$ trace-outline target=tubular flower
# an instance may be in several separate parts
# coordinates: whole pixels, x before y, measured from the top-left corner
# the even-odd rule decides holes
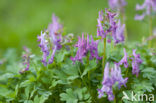
[[[121,68],[116,64],[114,64],[114,68],[112,69],[111,70],[111,74],[112,78],[114,81],[115,83],[117,80],[118,84],[119,90],[123,84],[126,88],[126,85],[128,78],[123,78],[121,74]]]
[[[101,60],[102,58],[103,57],[99,57],[98,52],[98,41],[94,41],[92,35],[91,36],[91,41],[89,46],[90,54],[91,54],[90,59],[96,58],[97,60]],[[88,36],[89,38],[89,35]]]
[[[124,42],[125,38],[124,39],[124,34],[125,24],[121,25],[120,19],[117,23],[117,20],[115,18],[116,14],[114,13],[112,13],[106,9],[107,17],[109,21],[110,26],[109,31],[110,32],[112,33],[112,37],[114,41],[115,45],[116,44],[123,42]]]
[[[106,32],[104,30],[104,19],[103,15],[104,15],[103,11],[99,11],[99,16],[97,20],[98,23],[97,28],[97,36],[102,36],[100,37],[105,38],[106,36]]]
[[[75,57],[71,57],[71,59],[73,62],[74,64],[76,60],[77,61],[78,61],[82,62],[82,58],[86,56],[88,52],[89,53],[90,51],[91,57],[90,55],[90,59],[96,58],[98,60],[102,58],[98,56],[98,41],[94,41],[91,35],[91,43],[89,40],[89,35],[87,35],[87,41],[84,37],[84,34],[82,34],[82,38],[78,37],[78,43],[74,46],[78,48],[77,52]]]
[[[132,74],[134,74],[138,77],[140,71],[139,67],[140,63],[141,65],[143,61],[142,60],[140,57],[140,54],[136,54],[136,50],[133,50],[133,54],[134,58],[132,58]]]
[[[48,27],[49,34],[50,38],[50,40],[53,44],[53,51],[50,59],[49,60],[49,64],[53,63],[54,58],[56,50],[60,50],[62,46],[61,44],[61,40],[62,36],[63,27],[60,23],[59,25],[58,19],[59,18],[54,15],[56,14],[53,14],[52,18],[52,22]]]
[[[127,58],[128,58],[125,48],[124,49],[124,56],[120,61],[118,64],[120,65],[124,64],[124,67],[127,68],[128,68],[128,63]]]
[[[147,10],[141,15],[137,15],[135,16],[135,20],[143,20],[146,15],[150,15],[152,11],[155,11],[156,13],[156,0],[145,0],[145,2],[141,5],[137,4],[136,6],[136,10],[145,10],[143,9]]]
[[[124,42],[125,38],[124,39],[124,34],[125,24],[121,25],[121,22],[119,21],[118,20],[117,27],[114,33],[116,34],[113,34],[114,44],[115,42],[115,44]]]
[[[84,38],[84,34],[82,34],[82,40],[79,36],[78,39],[78,43],[74,46],[78,48],[77,52],[75,57],[71,57],[71,59],[75,64],[76,59],[77,60],[81,62],[82,62],[82,59],[85,55],[86,57],[87,51],[86,47],[88,47],[86,45],[87,43],[85,39]]]
[[[128,78],[126,78],[124,79],[121,74],[121,70],[119,66],[116,64],[115,64],[114,68],[110,69],[112,70],[110,72],[109,63],[106,63],[105,69],[104,70],[104,74],[102,84],[102,88],[100,89],[98,89],[98,98],[101,98],[104,94],[104,92],[107,93],[109,101],[113,101],[114,99],[113,91],[112,87],[117,81],[118,83],[118,84],[119,90],[123,84],[126,88],[126,85]]]
[[[127,5],[125,4],[127,4],[125,0],[109,0],[109,7],[112,9],[122,9],[123,12],[123,7]]]
[[[46,39],[47,34],[44,32],[43,34],[41,30],[41,35],[37,37],[39,42],[40,42],[39,47],[40,47],[42,52],[43,52],[42,60],[41,60],[45,67],[47,64],[47,58],[49,55],[48,41]]]
[[[124,39],[124,34],[125,24],[121,25],[120,19],[118,22],[116,18],[115,19],[116,13],[113,13],[111,12],[107,9],[105,9],[106,15],[105,17],[107,21],[108,20],[109,25],[107,27],[107,23],[105,21],[104,23],[103,11],[100,11],[99,14],[99,18],[97,19],[98,21],[97,32],[97,36],[102,36],[100,37],[104,38],[109,34],[111,33],[111,35],[113,39],[115,44],[117,44],[123,42],[124,42],[125,38]],[[109,41],[111,40],[107,41],[109,43],[112,41]]]
[[[107,63],[104,70],[104,74],[102,84],[102,88],[100,89],[98,89],[98,95],[99,93],[98,98],[101,98],[104,94],[104,92],[107,93],[109,101],[115,100],[114,99],[114,97],[112,87],[114,83],[114,82],[111,77],[110,74],[110,69],[109,71],[110,67],[109,69],[109,63]]]
[[[22,56],[24,63],[23,61],[23,65],[26,67],[18,72],[21,74],[29,70],[30,62],[30,51],[27,47],[23,47],[24,51],[24,54]]]

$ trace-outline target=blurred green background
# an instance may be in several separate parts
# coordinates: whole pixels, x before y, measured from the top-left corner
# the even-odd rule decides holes
[[[98,11],[108,7],[108,0],[0,0],[0,53],[4,52],[7,48],[16,48],[19,52],[21,51],[23,46],[25,45],[31,48],[34,52],[39,50],[36,36],[41,33],[40,32],[40,31],[45,29],[51,21],[51,19],[52,13],[54,13],[59,17],[65,28],[65,32],[68,33],[74,33],[74,35],[78,35],[82,33],[82,32],[86,32],[91,34],[96,35],[96,27],[97,23]],[[141,41],[141,37],[143,36],[147,37],[148,33],[148,22],[147,18],[143,21],[136,21],[135,22],[134,17],[138,12],[136,12],[135,7],[137,3],[141,3],[145,0],[125,0],[129,3],[126,7],[126,13],[127,19],[126,21],[128,33],[128,39],[131,41],[135,40],[140,41]],[[156,22],[154,23],[153,21],[153,26]]]

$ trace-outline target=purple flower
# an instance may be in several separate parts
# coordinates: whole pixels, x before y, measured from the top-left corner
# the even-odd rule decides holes
[[[82,62],[82,58],[86,56],[88,52],[89,53],[90,51],[90,59],[97,58],[95,59],[99,60],[103,58],[99,57],[98,52],[98,41],[94,41],[92,35],[91,38],[91,42],[89,39],[89,35],[87,35],[87,41],[84,37],[84,34],[82,34],[82,38],[78,37],[78,43],[74,46],[78,48],[77,52],[75,57],[71,57],[71,59],[73,62],[74,64],[76,60],[77,61],[78,61]]]
[[[25,47],[23,47],[24,51],[24,54],[22,56],[24,63],[23,61],[23,65],[26,67],[18,72],[21,74],[29,70],[30,62],[30,52],[29,48]]]
[[[78,49],[75,57],[71,57],[71,59],[75,64],[76,59],[77,60],[81,62],[82,62],[82,59],[85,55],[86,57],[87,51],[87,42],[84,38],[84,34],[82,34],[82,40],[79,36],[78,39],[78,43],[74,46],[77,47],[78,47]]]
[[[110,26],[108,30],[108,32],[115,32],[117,27],[116,23],[116,19],[115,18],[116,14],[111,12],[106,9],[105,10],[105,11],[107,15],[106,18],[110,21],[108,21]]]
[[[147,10],[141,15],[137,15],[135,16],[135,20],[143,20],[146,15],[150,15],[153,9],[153,11],[156,11],[156,0],[145,0],[145,2],[141,5],[137,4],[136,6],[136,10],[145,10],[143,9]]]
[[[106,9],[107,17],[108,18],[110,27],[109,26],[108,32],[111,32],[112,33],[112,37],[115,44],[117,44],[123,42],[124,42],[125,38],[124,39],[124,34],[125,24],[121,25],[120,19],[117,23],[117,20],[115,18],[116,14],[114,13],[112,13]]]
[[[119,20],[116,27],[116,29],[113,33],[115,34],[112,34],[114,41],[115,44],[119,43],[124,42],[125,39],[124,36],[125,24],[121,25],[121,22]]]
[[[47,34],[44,32],[43,34],[41,30],[41,35],[37,37],[39,42],[40,42],[39,47],[40,47],[42,52],[43,52],[42,60],[41,60],[45,67],[47,64],[47,58],[49,55],[48,41],[46,39]]]
[[[123,11],[123,7],[126,6],[127,3],[126,2],[125,0],[109,0],[109,6],[111,9],[119,9],[120,11]],[[120,9],[121,9],[121,10]]]
[[[136,54],[136,50],[133,50],[133,54],[134,58],[132,58],[132,74],[134,74],[138,77],[140,71],[139,67],[140,63],[141,65],[143,61],[142,60],[140,57],[140,54]]]
[[[98,41],[94,41],[92,35],[91,36],[91,41],[89,47],[90,55],[91,53],[90,59],[96,58],[97,60],[101,60],[102,58],[103,57],[99,57],[98,52]],[[89,37],[89,35],[87,36]],[[89,39],[90,38],[88,38],[88,39]]]
[[[52,22],[48,27],[49,32],[50,40],[53,44],[53,51],[51,55],[51,58],[49,60],[49,64],[53,63],[54,58],[56,50],[60,50],[62,46],[61,44],[61,40],[62,36],[63,27],[60,23],[59,25],[58,19],[59,18],[54,15],[56,14],[53,14],[52,18]]]
[[[124,57],[120,60],[121,61],[117,64],[120,65],[124,64],[124,67],[127,68],[128,68],[128,64],[127,57],[128,59],[127,54],[125,48],[124,49]]]
[[[123,84],[126,88],[126,85],[128,78],[123,78],[121,74],[121,68],[116,64],[114,64],[114,68],[112,70],[111,68],[111,73],[112,79],[116,82],[117,80],[118,84],[119,90]]]
[[[98,89],[98,95],[99,93],[98,98],[101,98],[103,96],[104,92],[107,93],[109,101],[115,100],[114,99],[114,97],[112,87],[114,83],[114,81],[112,81],[112,79],[110,75],[109,64],[110,63],[106,63],[105,69],[104,70],[104,74],[102,84],[102,88],[100,89]]]
[[[112,70],[110,72],[109,63],[106,63],[105,69],[104,70],[104,74],[102,84],[102,88],[100,89],[98,89],[98,98],[101,98],[104,94],[104,92],[107,93],[109,101],[113,101],[114,99],[113,91],[112,87],[117,81],[118,83],[119,90],[123,84],[126,88],[126,85],[128,78],[123,78],[122,76],[120,67],[116,64],[115,64],[114,68],[110,69]]]
[[[104,30],[104,19],[103,14],[104,16],[103,11],[99,11],[99,18],[97,20],[98,23],[97,28],[97,36],[102,36],[100,37],[105,38],[106,36],[106,34]]]

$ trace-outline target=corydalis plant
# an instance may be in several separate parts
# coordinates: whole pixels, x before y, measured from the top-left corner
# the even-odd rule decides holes
[[[99,57],[98,52],[98,41],[94,41],[92,35],[90,37],[91,37],[91,41],[90,42],[89,36],[88,34],[87,37],[87,41],[84,37],[84,34],[82,34],[82,38],[78,37],[78,41],[76,45],[74,46],[78,48],[77,52],[75,57],[71,57],[71,59],[73,62],[74,64],[76,60],[77,61],[80,61],[81,63],[84,56],[85,58],[90,51],[90,57],[89,58],[90,60],[94,58],[97,58],[95,59],[99,60],[103,58]]]
[[[116,9],[122,12],[124,11],[124,8],[126,5],[127,4],[125,0],[109,0],[109,7],[112,9]]]
[[[132,60],[132,73],[138,77],[140,71],[139,67],[141,63],[142,64],[143,61],[142,60],[140,57],[140,54],[136,54],[136,50],[133,50],[133,56],[135,56],[131,58]]]
[[[50,59],[49,60],[50,65],[52,62],[53,64],[54,57],[56,50],[60,50],[62,46],[61,43],[62,34],[63,30],[63,26],[58,22],[58,17],[57,17],[53,14],[52,18],[52,22],[48,27],[49,32],[50,40],[53,44],[53,51]]]
[[[127,68],[128,68],[128,63],[127,59],[128,61],[128,56],[126,52],[126,49],[124,47],[124,57],[122,58],[118,64],[119,65],[123,65],[124,63],[124,67]]]
[[[40,47],[42,52],[43,52],[43,55],[42,60],[41,60],[45,67],[48,63],[49,64],[53,63],[54,58],[56,51],[56,50],[60,50],[62,46],[61,43],[62,34],[63,28],[61,24],[59,24],[58,19],[53,13],[52,19],[52,23],[50,24],[49,25],[47,31],[48,33],[49,31],[49,34],[45,32],[43,34],[42,31],[40,36],[38,36],[38,41],[40,42],[39,47]],[[53,50],[51,56],[49,60],[47,60],[50,53],[51,47]]]
[[[48,36],[46,32],[42,33],[42,32],[41,30],[41,34],[42,35],[38,36],[38,41],[40,42],[39,47],[40,47],[43,54],[42,59],[43,60],[41,60],[45,67],[47,64],[47,58],[49,55],[49,50],[48,43],[48,39],[47,41]]]
[[[113,85],[117,82],[118,82],[118,88],[120,89],[123,84],[126,88],[126,85],[128,78],[123,78],[122,76],[120,67],[116,64],[114,64],[114,69],[113,67],[110,71],[109,64],[110,63],[106,63],[105,69],[104,70],[104,74],[102,84],[102,88],[100,89],[98,89],[98,98],[102,98],[103,94],[104,96],[104,91],[108,96],[109,101],[113,101],[114,99],[113,89]]]
[[[116,19],[116,14],[109,11],[110,10],[105,9],[106,15],[103,14],[103,11],[100,11],[99,14],[99,18],[97,19],[98,23],[97,30],[97,36],[99,36],[103,38],[106,38],[107,35],[110,35],[112,38],[114,42],[114,44],[123,43],[125,39],[124,34],[125,24],[121,25],[121,24],[120,20]],[[105,17],[105,21],[104,19]]]
[[[104,28],[105,28],[104,19],[104,15],[103,11],[99,11],[99,16],[97,20],[98,23],[97,28],[97,36],[101,36],[102,38],[106,38],[106,37],[108,30],[105,31]]]
[[[156,12],[156,0],[145,0],[145,2],[141,5],[137,4],[136,6],[136,10],[145,10],[143,9],[147,10],[141,15],[137,15],[135,16],[135,20],[143,20],[146,15],[149,15],[147,16],[151,15],[152,11]]]
[[[24,53],[22,55],[23,60],[23,64],[25,68],[19,71],[20,75],[21,74],[29,70],[30,62],[30,53],[31,55],[29,48],[25,47],[23,47],[24,51]]]

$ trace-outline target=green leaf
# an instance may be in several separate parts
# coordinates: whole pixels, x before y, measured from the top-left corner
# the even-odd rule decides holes
[[[34,99],[34,103],[39,103],[40,101],[40,99],[37,94]]]
[[[133,90],[136,91],[146,91],[144,92],[148,91],[146,92],[152,92],[154,89],[152,85],[152,83],[150,83],[150,82],[146,80],[142,81],[136,79],[135,78],[134,83],[132,86]]]
[[[83,72],[81,76],[81,78],[89,72],[95,69],[96,69],[97,64],[96,61],[97,60],[91,60],[90,62],[89,60],[89,65],[87,65]]]
[[[56,60],[58,64],[59,63],[63,61],[65,57],[65,56],[69,53],[65,50],[58,52],[56,56]]]
[[[89,93],[87,93],[87,89],[85,87],[83,88],[78,88],[74,90],[70,89],[72,88],[66,89],[66,93],[61,93],[60,96],[62,101],[66,101],[66,103],[78,103],[78,101],[81,101],[81,103],[91,103],[91,98]]]
[[[156,75],[155,77],[156,73],[156,70],[154,68],[150,67],[146,68],[142,70],[143,73],[143,77],[146,78],[150,79],[150,80],[154,78],[156,79]]]
[[[6,80],[10,78],[13,78],[15,76],[11,73],[6,73],[0,76],[0,81],[2,81]]]
[[[20,84],[20,87],[26,87],[31,84],[31,81],[30,80],[26,80]]]

